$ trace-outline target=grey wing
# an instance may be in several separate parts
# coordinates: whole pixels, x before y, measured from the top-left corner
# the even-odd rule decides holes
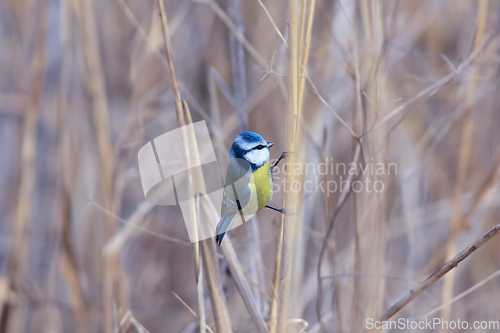
[[[225,186],[222,199],[221,212],[221,219],[216,228],[216,242],[220,245],[224,237],[232,222],[234,217],[240,209],[246,206],[249,202],[251,198],[251,191],[248,185],[248,172],[251,172],[251,167],[247,172],[239,165],[231,165],[232,159],[226,176]],[[236,181],[241,180],[240,183]]]
[[[221,218],[228,214],[238,211],[238,201],[240,205],[240,208],[245,207],[251,199],[251,191],[247,184],[251,175],[251,168],[249,163],[244,160],[236,159],[231,159],[227,170],[221,208]]]
[[[238,204],[239,202],[240,207],[244,207],[250,199],[250,194],[242,198],[237,198],[242,201],[236,202],[235,200],[231,199],[226,195],[226,191],[224,191],[221,212],[221,218],[216,228],[216,242],[220,245],[225,234],[228,230],[233,220],[239,209]]]

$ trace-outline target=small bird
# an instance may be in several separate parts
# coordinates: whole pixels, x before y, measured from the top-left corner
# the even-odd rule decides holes
[[[233,144],[230,151],[230,160],[227,171],[221,207],[221,219],[216,228],[216,241],[220,246],[225,234],[229,228],[232,221],[237,213],[241,215],[252,215],[266,207],[285,214],[286,210],[272,207],[267,204],[271,201],[273,194],[272,190],[273,184],[272,175],[273,171],[281,160],[286,157],[287,151],[283,152],[277,162],[271,166],[269,161],[270,155],[270,148],[275,144],[272,142],[268,142],[260,135],[251,131],[246,131],[239,134]]]

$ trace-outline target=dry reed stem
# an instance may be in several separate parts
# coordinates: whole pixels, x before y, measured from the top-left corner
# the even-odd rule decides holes
[[[247,309],[259,332],[268,332],[265,322],[258,310],[253,296],[244,273],[230,239],[227,234],[224,241],[220,247],[228,266],[235,284]],[[223,311],[220,314],[219,318],[226,319],[226,311],[222,288],[217,276],[215,276],[216,267],[218,267],[215,254],[213,265],[209,265],[211,270],[214,274],[207,279],[218,282],[210,286],[217,295],[218,299],[212,299],[212,306],[215,307],[217,303]],[[209,200],[201,200],[200,203],[201,208],[209,219],[218,220],[218,215],[216,209]],[[213,239],[201,241],[203,245],[210,241],[212,249],[207,254],[214,255],[215,241]],[[225,327],[230,332],[230,323],[227,321],[222,323],[221,327]]]
[[[262,316],[258,311],[254,297],[246,279],[244,272],[239,262],[233,246],[227,234],[224,240],[220,247],[225,258],[236,286],[259,333],[260,332],[268,332],[268,329]]]
[[[212,131],[215,135],[216,142],[215,142],[214,146],[218,147],[222,146],[224,140],[221,134],[221,126],[220,111],[217,92],[217,86],[221,87],[216,83],[217,77],[219,75],[216,69],[209,66],[207,78],[207,83],[209,96],[210,114],[212,120],[211,126]]]
[[[190,308],[188,304],[178,295],[174,292],[172,290],[172,293],[176,299],[178,299],[181,303],[193,316],[198,317],[199,317],[192,308]],[[206,328],[209,332],[214,333],[214,331],[207,325],[206,324]],[[199,329],[202,330],[202,328]]]
[[[302,56],[304,53],[303,47],[306,22],[306,6],[307,0],[302,0],[302,2],[300,8],[300,16],[299,25],[300,33],[298,41],[298,59],[301,64],[303,59]],[[300,101],[300,92],[299,94],[299,103]],[[299,70],[299,76],[300,74],[300,68]]]
[[[111,301],[114,277],[114,270],[118,268],[114,265],[118,259],[118,254],[127,239],[131,237],[138,230],[145,230],[138,226],[144,217],[154,206],[145,201],[135,211],[126,227],[108,241],[103,251],[103,261],[110,264],[104,266],[105,276],[105,287],[107,291],[104,294],[108,302]],[[159,2],[160,7],[162,14],[162,24],[164,33],[165,43],[167,54],[167,64],[171,73],[175,96],[176,96],[176,109],[180,123],[184,124],[184,116],[182,103],[175,74],[175,69],[170,49],[170,42],[168,38],[168,27],[166,24],[166,17],[164,14],[163,3]],[[199,250],[195,243],[196,270],[199,271],[199,267],[202,263],[199,259]],[[128,9],[124,12],[129,12],[127,5],[121,9]],[[128,17],[135,18],[130,11]],[[201,309],[204,309],[202,301],[200,303]],[[139,25],[141,32],[145,34],[142,28]],[[201,288],[202,284],[198,284],[198,288]],[[113,322],[108,319],[108,324]],[[161,237],[169,240],[169,237]],[[165,59],[160,54],[162,60]],[[204,319],[204,315],[200,318]],[[199,277],[197,272],[197,278]],[[201,289],[201,295],[203,294]],[[179,111],[180,104],[180,113]]]
[[[256,307],[249,287],[231,244],[226,246],[223,250],[224,255],[229,266],[233,274],[235,282],[250,313],[259,330],[263,332],[267,332],[267,328],[261,316]],[[168,35],[168,27],[164,13],[162,0],[158,0],[162,16],[162,20],[163,30],[167,52],[167,58],[171,72],[172,80],[176,82],[175,73]],[[184,117],[182,116],[178,118],[180,126],[182,126],[184,122]],[[197,150],[193,148],[190,152],[192,157],[197,155]],[[201,184],[203,181],[202,175],[199,175],[197,184]],[[180,94],[176,94],[176,105],[178,101],[178,97],[180,101]],[[187,143],[184,147],[188,147],[187,142],[184,137],[183,142]],[[225,243],[230,243],[228,238]],[[189,162],[187,166],[191,165]],[[185,111],[189,114],[188,110]]]
[[[230,271],[233,280],[252,319],[259,332],[268,332],[265,322],[256,305],[256,303],[242,268],[230,239],[229,235],[226,234],[224,241],[221,245],[220,248]],[[218,220],[218,214],[215,208],[209,200],[201,200],[201,207],[209,220]],[[209,242],[213,245],[209,245],[215,248],[215,243],[213,239],[202,241],[202,243]],[[214,264],[212,270],[219,266]],[[220,286],[216,288],[221,288]]]
[[[97,30],[91,1],[71,1],[71,5],[79,34],[84,68],[82,68],[85,86],[90,95],[92,106],[92,119],[96,137],[96,144],[99,160],[99,181],[103,191],[102,197],[104,209],[109,212],[114,213],[113,200],[113,158],[114,154],[110,142],[108,104],[103,70],[101,62]],[[108,266],[104,260],[101,264],[104,284],[102,293],[103,311],[103,331],[107,333],[113,332],[113,306],[112,291],[106,288],[110,287],[107,283],[110,278],[113,282],[122,283],[118,275],[108,275],[114,273],[112,269],[117,266]],[[105,239],[110,239],[116,230],[115,220],[108,216],[104,216]],[[126,304],[120,304],[119,307],[127,308]],[[125,301],[125,297],[121,297],[120,301]]]
[[[192,171],[192,165],[200,165],[200,161],[196,141],[195,135],[191,130],[187,130],[185,125],[192,124],[191,114],[186,102],[181,100],[180,91],[179,91],[173,56],[166,14],[164,9],[163,0],[158,0],[161,18],[164,43],[174,94],[178,123],[181,129],[181,137],[184,150],[184,158],[186,169],[188,173],[189,189],[189,197],[196,198],[201,194],[206,192],[204,187],[203,176],[198,170]],[[195,269],[197,288],[199,310],[200,332],[206,332],[202,267],[199,242],[195,241],[193,246],[195,261]],[[198,211],[195,201],[191,200],[190,203],[191,218],[193,219],[193,229],[195,233],[195,239],[198,239]]]
[[[283,42],[286,47],[288,47],[288,44],[283,36],[281,32],[275,23],[272,17],[269,12],[265,6],[262,2],[262,0],[258,0],[259,3],[272,25],[274,29],[280,38]]]
[[[332,232],[334,228],[336,219],[341,209],[346,201],[348,197],[351,192],[351,187],[353,183],[354,173],[350,173],[348,177],[347,182],[348,186],[345,187],[338,200],[335,209],[328,225],[327,231],[322,244],[321,250],[319,255],[319,259],[317,273],[318,288],[317,299],[317,312],[321,329],[324,331],[322,316],[323,289],[322,286],[322,273],[321,273],[323,257],[328,245],[328,241]],[[352,163],[357,164],[361,156],[362,151],[360,143],[358,144],[355,151],[353,158]]]
[[[133,326],[137,332],[138,333],[149,333],[149,331],[145,329],[143,325],[134,318],[133,314],[129,311],[123,316],[124,317],[120,320],[119,327],[119,333],[126,332]]]
[[[233,97],[235,110],[240,120],[239,130],[242,132],[246,130],[248,125],[248,114],[246,110],[247,102],[247,94],[245,54],[245,50],[242,44],[230,32],[230,43],[231,63],[233,88]],[[258,223],[247,224],[248,246],[247,252],[250,259],[251,271],[254,278],[259,281],[263,274],[261,269],[262,265],[262,259],[259,252],[253,249],[260,249],[259,234],[259,227]],[[240,0],[233,0],[232,13],[233,11],[234,21],[239,32],[243,35],[245,34],[245,28]],[[260,313],[263,306],[261,295],[257,287],[253,287],[254,298]]]
[[[81,40],[83,57],[85,66],[83,74],[85,80],[86,88],[90,95],[92,103],[92,119],[96,135],[96,146],[99,158],[99,172],[100,182],[103,192],[102,198],[104,207],[109,211],[113,212],[112,202],[113,188],[113,152],[110,141],[108,104],[104,76],[100,56],[98,37],[94,15],[91,1],[73,1],[71,5],[77,22],[77,26]],[[113,220],[107,218],[105,226],[106,238],[109,238],[115,232],[116,228]]]
[[[374,129],[378,129],[392,118],[400,113],[417,101],[433,95],[444,86],[453,80],[457,76],[463,73],[465,69],[467,69],[476,57],[482,51],[488,40],[489,35],[487,34],[484,38],[482,42],[458,67],[453,69],[450,73],[436,82],[430,86],[424,89],[404,103],[402,104],[392,111],[377,123],[374,127]]]
[[[479,71],[479,67],[475,66],[472,70],[468,84],[467,104],[462,131],[457,173],[454,193],[453,206],[453,210],[451,222],[451,231],[452,235],[448,242],[446,252],[446,260],[450,260],[453,256],[457,245],[458,234],[462,213],[461,199],[467,171],[472,147],[473,127],[471,114],[475,105],[477,78]],[[481,0],[479,3],[477,23],[474,47],[476,50],[483,42],[485,33],[488,5],[488,0]],[[453,295],[453,291],[455,275],[454,270],[445,277],[442,298],[442,304],[448,304]],[[443,321],[449,321],[451,310],[451,305],[444,308],[441,314]],[[479,53],[476,58],[481,59],[481,53]],[[447,332],[447,330],[442,329],[441,332]]]
[[[165,58],[161,52],[157,49],[153,43],[148,37],[147,33],[135,16],[127,5],[123,0],[116,0],[119,5],[129,20],[139,32],[141,36],[145,41],[147,45],[154,54],[162,63],[167,69],[169,66]]]
[[[488,193],[490,193],[497,184],[500,173],[500,155],[497,154],[496,162],[494,163],[489,172],[485,177],[473,199],[472,203],[468,209],[461,218],[459,228],[452,230],[450,234],[445,241],[435,252],[435,254],[422,271],[421,275],[427,275],[443,262],[446,260],[446,250],[449,240],[454,237],[458,237],[459,234],[470,227],[470,219],[477,209],[487,198]]]
[[[312,30],[314,18],[316,0],[310,0],[309,13],[307,24],[307,28],[306,37],[305,44],[306,42],[303,59],[301,61],[303,71],[306,72],[307,70],[310,50],[310,46],[312,37]],[[304,90],[305,86],[306,74],[305,74],[300,77],[299,97],[298,101],[300,110],[302,111],[303,105],[303,100]],[[303,9],[304,14],[306,9]]]
[[[59,267],[65,279],[67,289],[79,327],[84,332],[92,332],[89,316],[83,292],[79,283],[79,278],[77,260],[73,247],[74,242],[71,238],[70,232],[71,206],[71,199],[68,192],[67,187],[63,180],[60,180],[60,202],[61,210],[60,217],[61,241],[59,259]],[[60,169],[62,174],[67,165],[65,163],[65,157],[69,157],[61,153]],[[59,140],[60,144],[66,140]],[[62,150],[61,146],[59,149]]]
[[[201,241],[202,251],[202,258],[205,269],[205,271],[207,282],[207,287],[212,307],[213,314],[217,329],[217,332],[224,333],[231,333],[232,331],[231,323],[222,285],[219,276],[220,269],[219,268],[217,256],[216,244],[213,238],[212,238]]]
[[[472,245],[465,249],[432,274],[424,281],[414,289],[411,290],[393,305],[380,317],[379,321],[386,321],[393,316],[424,291],[430,286],[437,281],[447,273],[454,269],[462,261],[490,240],[500,232],[500,223],[491,229]]]
[[[192,130],[184,131],[184,128],[181,129],[183,140],[186,164],[188,168],[188,176],[190,180],[190,197],[194,197],[195,201],[191,201],[191,217],[193,217],[193,228],[196,240],[198,238],[199,206],[200,195],[207,192],[204,186],[203,175],[198,172],[191,172],[191,165],[201,165],[196,140],[195,134]],[[197,288],[199,309],[199,318],[200,332],[205,333],[206,329],[204,299],[203,262],[202,264],[200,253],[201,249],[199,242],[195,242],[193,247],[195,258],[195,268]],[[186,125],[193,124],[190,111],[186,102],[182,101],[183,110],[185,117]]]
[[[271,303],[270,314],[270,318],[269,331],[272,333],[276,332],[277,319],[278,305],[278,293],[280,281],[280,273],[282,256],[283,242],[284,225],[285,221],[285,217],[283,214],[280,219],[280,227],[278,237],[278,241],[276,250],[274,271],[273,288],[273,295]],[[283,208],[285,204],[285,198],[283,195],[282,206]]]
[[[246,38],[239,30],[236,25],[229,17],[219,5],[213,0],[191,0],[193,1],[209,5],[214,12],[228,28],[239,42],[244,46],[247,51],[258,64],[264,68],[269,67],[266,61],[255,48]]]
[[[304,67],[302,67],[302,70],[309,83],[313,89],[313,90],[315,94],[323,105],[335,116],[338,120],[349,132],[353,137],[353,138],[357,138],[358,137],[356,134],[338,114],[326,101],[319,92],[307,73]]]
[[[244,46],[247,51],[252,57],[261,67],[266,68],[270,68],[265,60],[255,48],[237,28],[236,26],[229,17],[220,7],[214,0],[191,0],[193,1],[209,5],[214,12],[223,22],[228,28],[240,43]],[[274,76],[275,80],[282,91],[285,91],[283,80],[278,76]]]
[[[231,65],[233,89],[233,97],[235,110],[240,120],[239,124],[240,124],[239,128],[240,132],[245,131],[248,123],[248,117],[245,109],[247,96],[246,78],[245,59],[245,54],[243,45],[235,36],[231,31],[230,36],[230,43]],[[245,30],[240,0],[233,0],[233,14],[236,28],[239,34],[244,36]]]
[[[203,246],[202,251],[208,253],[202,253],[202,257],[206,263],[207,269],[207,278],[209,283],[215,283],[209,287],[209,291],[217,327],[222,332],[231,332],[231,326],[227,309],[224,299],[223,292],[215,268],[217,258],[207,246]],[[168,31],[167,19],[164,10],[162,0],[158,0],[162,18],[162,22],[165,45],[171,76],[174,87],[179,126],[183,126],[192,123],[191,115],[186,102],[180,100],[180,94],[177,87],[177,81]],[[194,133],[190,132],[190,138],[188,140],[186,131],[182,130],[182,135],[185,154],[185,161],[189,171],[192,158],[194,165],[199,165],[199,156]],[[191,194],[196,195],[206,193],[204,186],[203,176],[197,168],[192,176],[196,179],[190,184]],[[195,242],[194,245],[197,277],[200,277],[200,268],[202,264],[200,260],[200,251],[199,242]],[[204,312],[202,281],[197,279],[200,313]],[[204,328],[204,313],[200,317],[200,327]],[[190,215],[195,217],[195,223],[197,223],[197,215],[195,211]],[[198,230],[196,224],[194,230]],[[184,116],[186,116],[186,122]]]
[[[286,188],[285,198],[285,205],[287,210],[295,212],[285,217],[283,240],[281,279],[279,287],[278,297],[277,332],[287,332],[288,307],[290,300],[291,287],[292,283],[293,262],[298,218],[299,211],[297,206],[298,200],[298,193],[290,188]],[[288,90],[287,113],[287,150],[291,152],[297,152],[296,139],[299,134],[297,130],[299,119],[299,107],[298,102],[299,94],[298,90],[299,72],[299,26],[300,4],[298,0],[289,0],[289,14],[290,40],[288,50]],[[295,180],[295,172],[291,169],[286,177],[287,184],[292,184]],[[288,163],[294,169],[295,167],[295,154],[290,154]]]
[[[205,311],[204,298],[204,291],[203,268],[203,262],[201,261],[200,260],[198,268],[197,281],[197,289],[199,309],[199,321],[200,333],[206,333],[207,328]],[[198,255],[198,260],[200,259],[199,253]],[[199,202],[199,200],[196,201]]]
[[[33,81],[31,95],[24,119],[24,125],[22,137],[21,156],[21,174],[16,211],[15,224],[12,226],[13,230],[14,246],[11,257],[9,258],[8,275],[11,288],[21,293],[19,282],[25,278],[26,264],[28,248],[27,233],[32,216],[32,196],[35,185],[35,176],[36,166],[35,161],[37,149],[37,143],[40,101],[42,93],[43,82],[45,77],[45,61],[46,55],[45,51],[47,34],[48,16],[47,1],[41,1],[35,52],[34,56]],[[8,327],[9,331],[18,332],[22,331],[25,324],[26,308],[26,304],[20,304],[13,309],[8,319]]]
[[[68,4],[61,4],[61,39],[62,49],[58,93],[58,99],[57,103],[58,113],[57,131],[58,139],[59,176],[59,197],[60,211],[59,222],[61,242],[58,267],[66,281],[68,294],[74,310],[80,329],[84,332],[91,332],[89,315],[85,301],[84,294],[79,283],[77,260],[73,246],[74,242],[71,238],[70,226],[71,216],[71,199],[70,190],[71,182],[70,149],[69,145],[70,139],[67,118],[67,93],[68,80],[67,53],[69,50],[69,34],[67,33],[69,25],[69,17]]]
[[[419,317],[421,318],[425,318],[430,316],[436,313],[441,310],[445,307],[450,305],[468,295],[482,286],[488,282],[494,279],[499,276],[500,276],[500,270],[497,270],[497,271],[487,277],[468,289],[458,295],[454,297],[446,303],[443,304],[439,306],[427,313]]]
[[[248,119],[248,115],[246,111],[247,99],[246,71],[245,58],[245,51],[242,43],[238,41],[232,32],[230,32],[230,52],[233,92],[234,107],[239,119],[239,131],[242,132],[247,129]],[[246,224],[249,242],[248,251],[247,249],[251,264],[252,275],[258,280],[261,273],[256,267],[261,266],[262,262],[258,251],[252,250],[260,248],[258,236],[259,232],[258,223]],[[245,28],[240,0],[232,0],[232,14],[234,18],[235,25],[239,33],[244,36],[245,32]],[[258,288],[253,288],[254,298],[259,311],[260,312],[262,301]]]

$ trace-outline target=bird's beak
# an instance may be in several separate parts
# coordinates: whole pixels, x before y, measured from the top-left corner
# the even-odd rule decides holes
[[[272,142],[268,142],[268,143],[267,147],[270,148],[275,144]]]

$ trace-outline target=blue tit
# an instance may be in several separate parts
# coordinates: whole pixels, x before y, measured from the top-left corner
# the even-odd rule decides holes
[[[268,142],[260,135],[251,131],[246,131],[239,134],[233,144],[230,151],[230,159],[227,171],[221,207],[221,218],[216,228],[216,242],[220,245],[236,214],[245,215],[252,215],[259,211],[265,207],[275,210],[284,214],[284,209],[278,209],[268,205],[272,198],[273,194],[272,190],[273,186],[272,172],[280,161],[287,156],[284,151],[277,162],[271,166],[269,161],[270,157],[270,149],[273,145],[273,142]]]

